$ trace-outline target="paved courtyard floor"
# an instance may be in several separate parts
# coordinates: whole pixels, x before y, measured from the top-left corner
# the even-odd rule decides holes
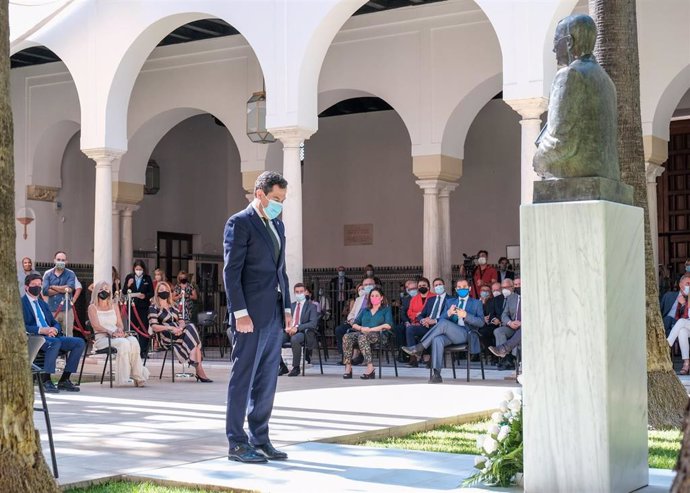
[[[110,389],[107,384],[83,383],[79,394],[63,393],[48,396],[60,476],[59,482],[63,485],[123,475],[201,485],[211,485],[263,492],[412,491],[454,490],[472,472],[473,456],[368,448],[343,444],[358,442],[361,438],[411,432],[443,423],[480,417],[496,406],[507,389],[516,387],[515,382],[503,379],[511,373],[486,370],[486,381],[481,380],[479,370],[472,370],[472,382],[466,383],[463,370],[454,381],[449,369],[444,371],[445,382],[441,385],[428,385],[428,369],[401,368],[399,378],[395,378],[393,368],[384,368],[384,379],[363,382],[357,378],[363,367],[356,367],[354,380],[343,380],[341,366],[324,365],[324,375],[319,374],[318,366],[307,369],[307,377],[280,377],[271,426],[272,442],[289,453],[290,461],[251,466],[229,462],[226,458],[227,444],[224,433],[226,392],[229,368],[227,361],[208,361],[205,365],[214,383],[204,384],[188,379],[178,379],[173,384],[167,370],[162,381],[158,379],[159,361],[148,363],[153,375],[146,388],[123,387]],[[673,475],[666,471],[652,471],[653,487],[643,491],[668,491]],[[35,421],[43,439],[44,452],[49,461],[43,416],[36,412]]]

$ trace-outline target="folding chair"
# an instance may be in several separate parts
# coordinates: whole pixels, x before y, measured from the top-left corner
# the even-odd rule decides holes
[[[47,403],[43,386],[40,376],[42,369],[34,364],[35,359],[44,343],[45,339],[43,336],[30,334],[28,338],[28,352],[29,360],[32,376],[32,382],[37,384],[41,401],[41,407],[34,406],[33,411],[43,412],[46,425],[54,477],[57,478],[59,477],[52,430]]]

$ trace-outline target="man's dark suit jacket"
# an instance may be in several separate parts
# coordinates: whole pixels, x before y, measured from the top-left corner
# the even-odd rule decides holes
[[[268,229],[251,204],[246,209],[230,217],[226,224],[224,234],[224,279],[229,311],[232,315],[230,324],[235,325],[234,313],[241,310],[247,310],[256,328],[268,326],[273,318],[277,301],[282,293],[282,305],[286,311],[291,309],[289,283],[286,271],[285,258],[285,230],[282,221],[276,219],[272,220],[280,238],[281,247],[278,260],[275,258],[274,243],[269,235],[273,233]]]
[[[32,302],[26,294],[21,299],[22,301],[23,315],[26,331],[27,333],[38,334],[39,325],[31,305]],[[58,331],[58,335],[62,335],[62,330],[60,324],[54,318],[47,303],[40,298],[38,298],[38,303],[41,308],[46,321],[49,327],[55,327]]]
[[[485,306],[485,315],[489,315],[489,322],[495,318],[501,321],[501,317],[503,312],[504,304],[505,299],[503,295],[499,295],[498,297],[492,298],[488,300]]]
[[[319,316],[316,307],[312,301],[307,299],[302,304],[300,312],[300,318],[298,328],[297,326],[299,332],[303,332],[307,330],[316,330],[319,322]],[[295,320],[297,302],[293,302],[291,308],[292,310],[293,324]]]
[[[332,301],[338,302],[339,286],[339,282],[340,278],[337,276],[330,280],[329,285],[329,290]],[[353,285],[353,280],[345,275],[344,280],[344,302],[348,301],[348,300],[352,293]]]
[[[498,274],[498,278],[497,281],[500,282],[505,279],[509,279],[513,280],[515,279],[515,275],[514,271],[510,270],[508,270],[506,271],[506,275],[504,279],[501,279],[501,272],[498,268],[497,270]]]
[[[666,317],[673,306],[678,296],[679,291],[668,291],[661,297],[660,305],[662,317]],[[675,313],[670,316],[675,317]]]

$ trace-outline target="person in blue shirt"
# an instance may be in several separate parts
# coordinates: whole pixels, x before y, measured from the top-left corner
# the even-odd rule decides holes
[[[44,273],[43,280],[43,295],[48,297],[48,305],[56,320],[64,327],[64,331],[67,336],[72,336],[72,327],[65,325],[65,313],[72,308],[73,302],[69,301],[69,306],[65,306],[65,294],[75,292],[76,276],[74,272],[66,267],[67,258],[66,253],[62,251],[57,251],[54,257],[55,267],[48,270]]]
[[[480,352],[479,336],[474,332],[484,326],[483,304],[478,300],[470,297],[469,283],[463,279],[456,282],[456,293],[458,298],[448,298],[444,307],[444,313],[441,320],[423,337],[419,343],[413,346],[407,346],[400,348],[408,354],[419,357],[427,349],[431,347],[432,351],[432,363],[433,373],[428,383],[442,383],[441,373],[444,357],[444,349],[447,345],[469,343],[471,353],[476,354]]]
[[[353,331],[343,335],[343,349],[345,368],[344,379],[352,379],[352,358],[356,341],[367,365],[367,372],[360,376],[361,379],[375,379],[375,370],[373,363],[371,344],[376,343],[380,339],[382,331],[390,330],[394,323],[391,309],[381,289],[376,287],[370,291],[366,308],[359,313],[352,326]]]
[[[47,303],[41,298],[42,284],[41,276],[37,274],[29,274],[25,280],[25,289],[26,293],[22,298],[23,315],[26,332],[32,335],[40,335],[45,337],[45,342],[42,347],[44,354],[44,362],[41,374],[42,384],[46,392],[57,393],[61,390],[73,392],[79,392],[79,387],[73,385],[69,379],[71,374],[77,371],[79,362],[85,347],[85,340],[75,337],[65,337],[62,333],[61,325],[54,317]],[[67,359],[65,368],[59,381],[57,387],[51,382],[50,375],[55,372],[56,360],[61,351],[67,351]]]

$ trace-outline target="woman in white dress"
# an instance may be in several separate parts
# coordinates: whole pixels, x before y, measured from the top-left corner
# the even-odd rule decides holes
[[[144,367],[140,355],[140,346],[136,337],[125,335],[120,313],[113,304],[110,282],[100,281],[94,286],[91,303],[88,309],[88,315],[95,334],[94,347],[99,350],[108,347],[108,335],[110,335],[112,347],[118,349],[113,363],[116,368],[115,381],[116,385],[124,385],[131,377],[136,387],[143,387],[149,375],[148,369]]]

